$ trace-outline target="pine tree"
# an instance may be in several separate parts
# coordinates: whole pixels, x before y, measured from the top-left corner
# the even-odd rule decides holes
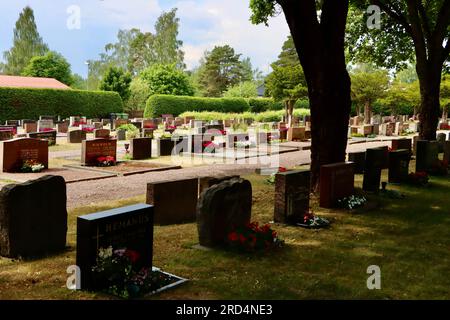
[[[37,30],[33,10],[27,6],[20,15],[15,25],[14,34],[13,47],[8,51],[4,52],[4,58],[6,62],[3,66],[3,73],[13,75],[20,75],[25,67],[28,65],[32,57],[45,55],[45,53],[49,51],[48,47],[43,41]]]

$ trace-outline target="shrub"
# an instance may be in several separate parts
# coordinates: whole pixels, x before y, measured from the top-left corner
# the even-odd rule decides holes
[[[255,113],[262,112],[270,110],[283,110],[284,106],[282,102],[277,102],[270,98],[249,98],[248,102],[250,106],[250,111]]]
[[[144,115],[146,117],[157,117],[163,114],[171,114],[177,116],[187,111],[204,111],[227,112],[243,112],[249,110],[249,104],[245,99],[239,98],[206,98],[183,96],[159,95],[153,95],[148,99]]]
[[[82,115],[91,118],[102,117],[114,112],[122,112],[123,108],[123,103],[120,95],[115,92],[87,91],[69,90],[40,89],[18,88],[0,88],[0,121],[15,119],[38,119],[40,115],[58,115],[62,117],[67,117],[75,115]]]
[[[146,106],[146,102],[151,94],[150,88],[145,81],[139,78],[136,78],[131,81],[130,88],[131,93],[126,103],[126,110],[132,111],[137,110],[144,110]]]
[[[258,113],[245,112],[243,113],[232,113],[210,112],[185,112],[179,115],[182,117],[193,117],[196,119],[208,121],[213,120],[243,119],[252,119],[258,122],[276,122],[281,121],[284,114],[283,110],[278,111],[269,111]],[[294,116],[298,117],[310,114],[310,110],[306,109],[298,109],[294,111]]]
[[[189,78],[186,73],[178,69],[175,64],[167,65],[161,65],[157,64],[148,68],[141,72],[140,77],[142,80],[146,82],[150,90],[150,95],[159,94],[193,96],[195,92]]]

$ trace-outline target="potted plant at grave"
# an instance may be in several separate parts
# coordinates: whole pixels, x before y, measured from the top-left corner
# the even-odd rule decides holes
[[[38,173],[42,171],[45,167],[44,165],[34,160],[25,160],[20,170],[23,173]]]
[[[278,247],[282,246],[284,242],[278,236],[277,232],[271,229],[269,224],[264,225],[260,227],[257,221],[243,226],[236,228],[228,234],[226,241],[231,249],[242,252],[254,252],[268,250]]]
[[[132,124],[125,124],[120,126],[115,130],[119,131],[124,130],[126,133],[126,140],[130,140],[135,138],[139,136],[140,132],[138,128]]]
[[[92,269],[97,288],[102,288],[108,293],[126,299],[142,297],[146,294],[172,283],[173,279],[168,275],[155,271],[150,268],[140,267],[140,256],[138,252],[126,248],[114,249],[110,247],[108,248],[101,248],[99,251],[96,264]]]
[[[297,223],[298,226],[310,229],[316,229],[328,227],[331,223],[326,219],[316,216],[311,208],[309,208],[309,209],[306,213],[305,211],[303,218],[303,222]]]

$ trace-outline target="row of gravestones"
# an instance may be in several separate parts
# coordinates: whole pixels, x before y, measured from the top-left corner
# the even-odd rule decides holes
[[[236,177],[223,177],[180,180],[149,184],[147,194],[147,204],[140,204],[77,217],[77,246],[76,261],[81,270],[82,289],[95,289],[91,271],[96,261],[99,249],[107,247],[132,249],[139,252],[145,267],[152,267],[153,225],[177,224],[197,220],[200,244],[211,247],[219,246],[224,243],[226,236],[233,228],[250,223],[252,202],[252,188],[250,182]],[[22,184],[5,186],[0,192],[0,255],[8,257],[39,257],[60,252],[65,249],[67,228],[66,189],[64,178],[57,176],[47,176]],[[172,202],[176,193],[178,201]]]

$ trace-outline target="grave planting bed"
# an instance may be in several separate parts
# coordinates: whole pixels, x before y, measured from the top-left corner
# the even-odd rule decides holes
[[[158,171],[164,171],[168,170],[181,169],[181,166],[175,165],[170,165],[158,163],[143,162],[133,161],[122,161],[124,162],[119,162],[114,166],[100,167],[96,167],[76,165],[65,165],[64,167],[77,169],[83,171],[96,172],[101,173],[105,173],[116,176],[125,176],[144,173]]]
[[[2,184],[1,180],[8,180],[21,183],[30,180],[37,179],[43,176],[48,175],[56,175],[61,176],[65,179],[66,183],[71,183],[83,181],[87,181],[108,178],[117,176],[106,172],[100,172],[86,171],[78,170],[70,168],[51,168],[38,173],[0,173],[0,185]]]

